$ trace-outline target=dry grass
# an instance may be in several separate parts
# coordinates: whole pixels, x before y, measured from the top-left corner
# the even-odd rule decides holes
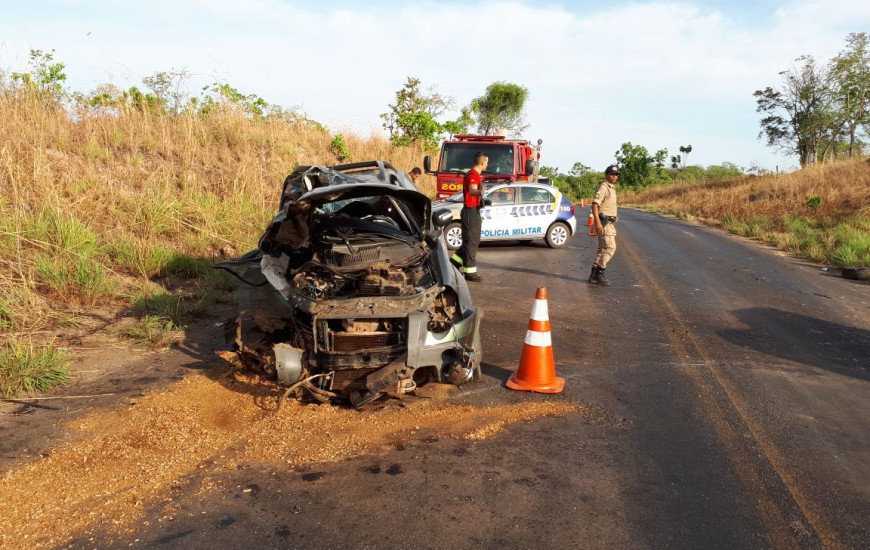
[[[736,180],[696,185],[678,185],[649,189],[639,193],[625,193],[624,203],[717,225],[736,233],[757,239],[817,262],[840,266],[870,265],[870,163],[863,161],[844,161],[837,163],[809,167],[793,173],[759,177],[746,177]]]
[[[33,98],[16,98],[0,95],[0,332],[4,340],[30,337],[49,328],[55,335],[99,310],[101,319],[111,319],[133,308],[142,293],[155,293],[154,282],[174,290],[179,279],[203,278],[213,260],[240,255],[254,247],[268,220],[274,215],[283,178],[300,164],[337,164],[331,143],[335,135],[315,124],[251,120],[234,111],[215,112],[207,116],[167,116],[132,110],[118,115],[72,117]],[[363,137],[342,133],[352,161],[383,159],[406,171],[421,164],[424,152],[417,148],[398,148],[380,136]],[[434,178],[425,177],[422,191],[434,195]],[[150,329],[162,324],[149,317]],[[175,322],[163,324],[177,330]],[[199,296],[187,301],[198,304]]]

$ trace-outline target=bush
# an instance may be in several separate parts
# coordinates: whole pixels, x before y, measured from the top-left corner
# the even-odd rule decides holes
[[[14,341],[0,347],[0,393],[4,398],[45,391],[55,386],[66,383],[68,379],[69,358],[64,352],[49,346],[41,346],[25,345],[18,341]]]

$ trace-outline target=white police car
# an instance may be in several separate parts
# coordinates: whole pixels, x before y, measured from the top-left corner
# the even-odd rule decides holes
[[[512,240],[528,241],[543,238],[549,247],[558,248],[564,247],[576,231],[576,221],[574,217],[574,206],[556,187],[534,183],[511,183],[492,186],[484,191],[484,198],[489,200],[490,204],[481,209],[482,226],[481,241]],[[442,201],[433,203],[433,209],[446,208],[452,211],[454,220],[444,228],[445,244],[449,250],[457,250],[462,244],[460,213],[463,206],[462,191]]]

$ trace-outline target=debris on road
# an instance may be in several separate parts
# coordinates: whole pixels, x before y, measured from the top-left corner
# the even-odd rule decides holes
[[[292,401],[278,410],[275,404],[281,389],[266,383],[258,376],[244,377],[228,369],[216,376],[192,375],[163,390],[140,397],[126,407],[93,413],[69,424],[70,439],[34,461],[9,471],[0,480],[0,547],[7,549],[57,548],[76,538],[112,534],[120,539],[134,531],[137,522],[149,511],[164,510],[171,517],[174,494],[183,489],[192,475],[226,472],[247,464],[263,464],[290,469],[311,464],[334,461],[373,452],[395,440],[414,441],[437,436],[478,440],[493,436],[509,424],[581,411],[585,407],[561,400],[530,402],[482,407],[452,405],[435,399],[415,399],[400,407],[388,407],[363,413],[358,410]]]

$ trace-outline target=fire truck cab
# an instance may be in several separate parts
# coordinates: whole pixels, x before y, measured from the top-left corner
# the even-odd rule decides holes
[[[433,171],[430,156],[424,157],[424,169],[429,174],[435,175],[437,179],[437,191],[436,200],[444,199],[462,190],[463,175],[474,166],[474,157],[477,152],[484,152],[489,158],[488,169],[482,173],[483,183],[522,182],[533,182],[537,180],[538,164],[542,140],[538,140],[537,147],[524,140],[510,140],[502,136],[470,135],[457,135],[443,142],[437,167]]]

